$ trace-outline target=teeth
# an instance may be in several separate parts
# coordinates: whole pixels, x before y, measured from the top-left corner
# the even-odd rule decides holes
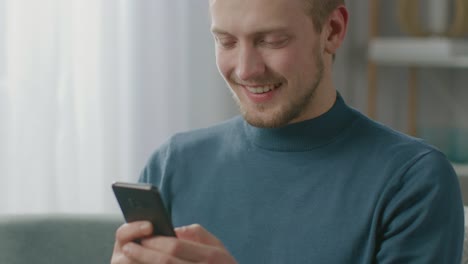
[[[249,92],[257,94],[265,93],[273,90],[278,87],[279,87],[278,83],[277,85],[267,85],[260,87],[253,87],[245,86]]]

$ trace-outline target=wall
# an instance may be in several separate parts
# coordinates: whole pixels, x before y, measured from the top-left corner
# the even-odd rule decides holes
[[[418,126],[422,136],[424,128],[438,126],[464,127],[468,129],[468,118],[464,117],[468,111],[468,105],[464,103],[468,97],[468,89],[466,89],[468,80],[467,69],[441,68],[425,68],[419,70],[419,111]],[[351,14],[348,36],[341,51],[338,55],[335,79],[338,88],[345,96],[350,104],[365,113],[367,105],[367,71],[366,67],[367,59],[368,17],[368,1],[360,0],[356,1],[346,1]],[[378,74],[378,121],[404,132],[407,131],[407,116],[408,92],[407,88],[408,74],[407,68],[401,67],[380,66]],[[401,31],[396,21],[396,1],[381,1],[379,25],[382,36],[406,36]],[[462,140],[467,142],[468,133]]]

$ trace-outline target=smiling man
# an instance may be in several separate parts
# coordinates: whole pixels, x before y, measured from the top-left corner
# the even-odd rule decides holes
[[[463,239],[463,210],[457,178],[450,164],[442,153],[421,141],[396,132],[373,121],[348,106],[337,92],[332,81],[333,56],[342,43],[347,30],[348,12],[342,0],[210,0],[212,30],[216,45],[217,65],[240,108],[243,115],[212,127],[175,135],[155,152],[141,175],[140,181],[158,185],[173,220],[178,238],[148,237],[153,227],[144,221],[124,225],[117,231],[113,263],[276,263],[460,263]],[[140,238],[141,244],[133,243]]]
[[[336,96],[331,83],[331,58],[341,42],[346,31],[347,15],[345,8],[337,9],[331,18],[337,21],[320,30],[325,32],[319,32],[314,27],[312,19],[303,11],[307,9],[307,1],[294,1],[285,5],[282,1],[273,1],[268,3],[268,12],[265,12],[265,1],[254,1],[248,5],[241,1],[212,1],[211,5],[212,21],[212,29],[217,46],[216,50],[217,64],[222,74],[230,87],[246,121],[252,125],[260,127],[278,127],[312,118],[326,112],[333,105]],[[302,16],[297,16],[298,9],[302,12]]]

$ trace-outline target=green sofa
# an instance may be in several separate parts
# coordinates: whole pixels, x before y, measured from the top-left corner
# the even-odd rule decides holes
[[[124,221],[122,215],[83,215],[46,214],[42,215],[0,215],[0,264],[36,264],[97,264],[110,263],[116,230]]]
[[[0,215],[0,264],[97,264],[110,263],[116,230],[123,222],[122,215]],[[468,233],[465,233],[463,264],[468,264]],[[468,229],[468,207],[465,207],[465,229]]]

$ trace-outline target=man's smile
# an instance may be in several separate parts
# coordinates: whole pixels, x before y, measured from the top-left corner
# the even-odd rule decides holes
[[[272,84],[254,85],[246,85],[238,84],[241,86],[246,89],[251,93],[257,94],[261,94],[266,93],[272,91],[276,89],[282,85],[282,83],[275,83],[277,84]]]

